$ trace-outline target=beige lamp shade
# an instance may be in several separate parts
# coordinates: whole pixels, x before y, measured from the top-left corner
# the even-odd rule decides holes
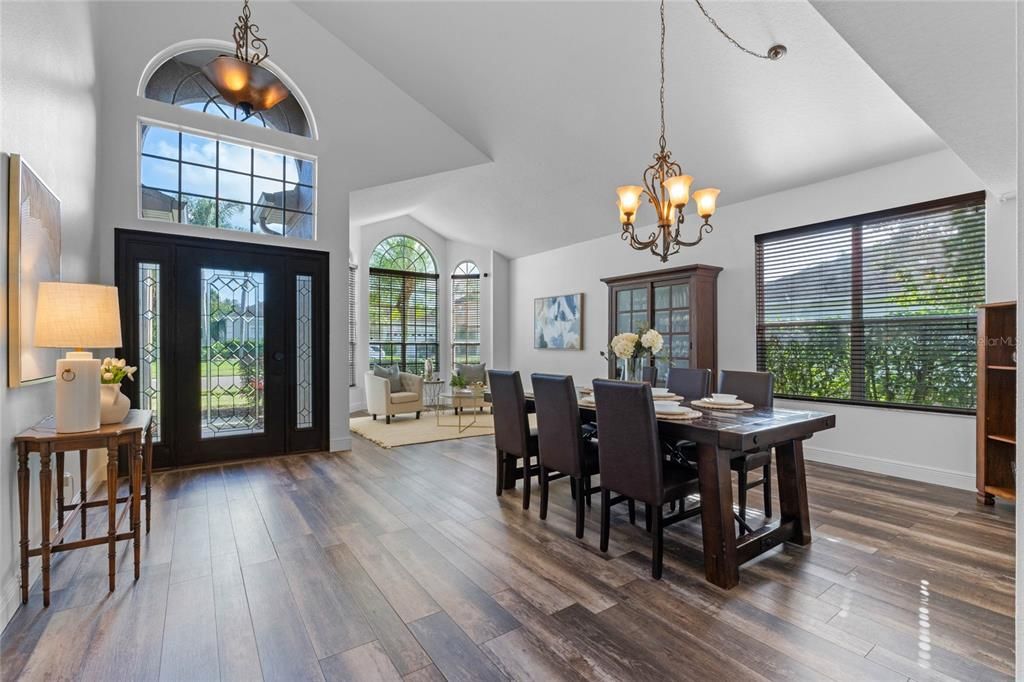
[[[117,287],[103,285],[61,282],[43,282],[39,286],[35,324],[34,345],[41,347],[64,348],[116,348],[122,345],[121,329]]]

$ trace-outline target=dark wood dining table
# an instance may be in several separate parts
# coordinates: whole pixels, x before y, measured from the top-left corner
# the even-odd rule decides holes
[[[679,402],[701,412],[703,416],[689,421],[658,419],[659,433],[663,442],[674,443],[685,440],[696,444],[700,494],[704,561],[706,580],[726,590],[739,584],[739,566],[784,542],[806,545],[812,541],[802,443],[815,433],[835,427],[835,415],[819,411],[776,408],[756,408],[744,410],[711,409],[695,405],[690,401]],[[780,508],[779,519],[738,538],[734,518],[730,461],[748,452],[775,448]],[[580,405],[580,414],[585,422],[598,420],[595,408]],[[527,393],[527,410],[533,412],[535,408],[531,395]]]

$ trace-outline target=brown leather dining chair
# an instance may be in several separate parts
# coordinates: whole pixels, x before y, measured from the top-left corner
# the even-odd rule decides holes
[[[652,544],[652,577],[659,580],[662,574],[663,536],[664,527],[700,513],[700,507],[685,511],[685,498],[698,492],[699,486],[696,468],[686,463],[666,460],[662,453],[650,385],[595,379],[593,383],[597,408],[602,502],[601,535],[601,551],[607,551],[610,531],[610,509],[612,505],[630,499],[645,502],[651,522]],[[663,505],[674,501],[680,502],[680,511],[669,518],[663,517]]]
[[[514,480],[523,479],[523,495],[522,506],[524,510],[529,508],[531,492],[531,478],[539,473],[539,467],[532,462],[539,452],[537,435],[529,426],[524,394],[519,371],[488,370],[494,423],[496,454],[496,495],[501,496],[508,471]],[[519,458],[523,460],[522,467],[517,466]]]
[[[591,487],[591,476],[599,473],[598,442],[591,439],[592,432],[581,423],[573,377],[538,373],[531,376],[536,410],[538,435],[541,496],[540,519],[546,519],[547,513],[550,481],[565,477],[570,477],[575,495],[576,513],[576,537],[583,538],[585,508],[589,503],[590,494],[599,490]]]
[[[740,533],[749,532],[750,528],[746,525],[747,491],[763,484],[764,514],[766,518],[772,517],[771,496],[771,450],[762,450],[731,459],[730,468],[738,473],[738,497],[740,524]],[[756,407],[771,407],[773,403],[773,375],[769,372],[721,370],[719,376],[719,385],[718,392],[732,394]],[[755,481],[748,481],[748,472],[762,468],[762,478]]]

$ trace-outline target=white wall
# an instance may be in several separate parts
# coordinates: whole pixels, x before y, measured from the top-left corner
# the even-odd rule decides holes
[[[357,386],[350,390],[350,408],[352,412],[365,409],[363,374],[369,365],[369,323],[367,306],[369,277],[368,265],[372,252],[381,241],[393,235],[407,235],[415,238],[425,245],[431,253],[440,276],[438,285],[439,365],[435,370],[445,381],[450,377],[451,357],[451,273],[459,263],[468,260],[476,264],[481,274],[481,360],[490,368],[506,365],[508,360],[507,346],[508,328],[507,304],[508,274],[507,259],[488,248],[448,239],[409,215],[402,216],[362,226],[352,226],[351,246],[360,266],[357,276],[358,337],[356,375]]]
[[[137,89],[145,67],[157,53],[183,41],[227,39],[239,8],[236,2],[109,2],[100,4],[98,19],[101,30],[98,55],[105,115],[100,122],[98,241],[102,254],[100,278],[112,283],[114,228],[127,228],[324,250],[330,254],[330,337],[337,345],[330,354],[330,449],[343,450],[351,446],[348,428],[349,401],[347,351],[347,266],[349,250],[349,193],[354,190],[480,162],[480,153],[291,3],[261,3],[253,11],[270,42],[274,65],[288,75],[308,102],[318,126],[319,139],[308,139],[217,118],[137,96]],[[317,240],[313,242],[140,220],[137,206],[137,120],[140,116],[317,156]]]
[[[19,153],[60,198],[62,219],[62,278],[67,281],[94,281],[98,271],[94,240],[96,123],[98,116],[94,51],[94,12],[85,4],[0,2],[0,152],[0,189],[6,197],[8,182],[8,153]],[[5,453],[0,459],[2,490],[0,505],[0,622],[6,623],[19,605],[19,530],[14,435],[54,411],[54,382],[14,389],[7,389],[7,257],[0,259],[0,278],[5,288],[0,300],[0,317],[5,323],[0,338],[0,408],[0,439]],[[37,543],[40,536],[37,487],[38,457],[33,457],[30,513],[32,542]],[[7,200],[0,201],[0,220],[7,245]],[[90,478],[102,470],[99,458],[93,457]],[[80,486],[76,457],[73,473],[76,494]],[[32,559],[33,579],[38,573],[39,559]]]
[[[953,153],[944,151],[721,208],[714,218],[715,231],[699,246],[685,250],[663,266],[647,252],[635,252],[620,240],[613,210],[609,210],[609,236],[511,261],[511,365],[527,376],[532,372],[572,373],[579,383],[604,375],[607,367],[599,354],[607,342],[607,289],[599,278],[698,262],[723,267],[718,286],[718,355],[720,368],[755,369],[754,235],[982,189],[980,181]],[[964,488],[974,488],[974,417],[804,402],[779,403],[790,407],[826,410],[837,414],[837,428],[815,436],[806,449],[809,458]],[[533,350],[532,333],[532,302],[535,297],[570,292],[584,292],[584,351]],[[1011,298],[1015,285],[1015,207],[1009,202],[993,208],[988,217],[988,291],[996,298]]]

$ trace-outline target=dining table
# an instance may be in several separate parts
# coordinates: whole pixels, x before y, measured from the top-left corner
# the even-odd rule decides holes
[[[785,542],[801,545],[810,544],[812,538],[808,502],[803,443],[815,433],[836,427],[835,414],[820,411],[774,407],[755,407],[740,410],[705,407],[704,403],[682,398],[675,402],[702,413],[699,417],[687,420],[658,417],[659,436],[664,443],[691,442],[695,444],[699,483],[705,578],[716,586],[727,589],[738,586],[741,565]],[[743,535],[737,535],[734,517],[731,460],[748,453],[774,448],[777,471],[779,503],[779,518]],[[598,422],[598,443],[600,443],[600,422],[594,405],[579,404],[579,409],[583,422]],[[527,412],[535,412],[533,396],[526,392]],[[507,471],[505,484],[514,487],[516,479],[509,480]]]

